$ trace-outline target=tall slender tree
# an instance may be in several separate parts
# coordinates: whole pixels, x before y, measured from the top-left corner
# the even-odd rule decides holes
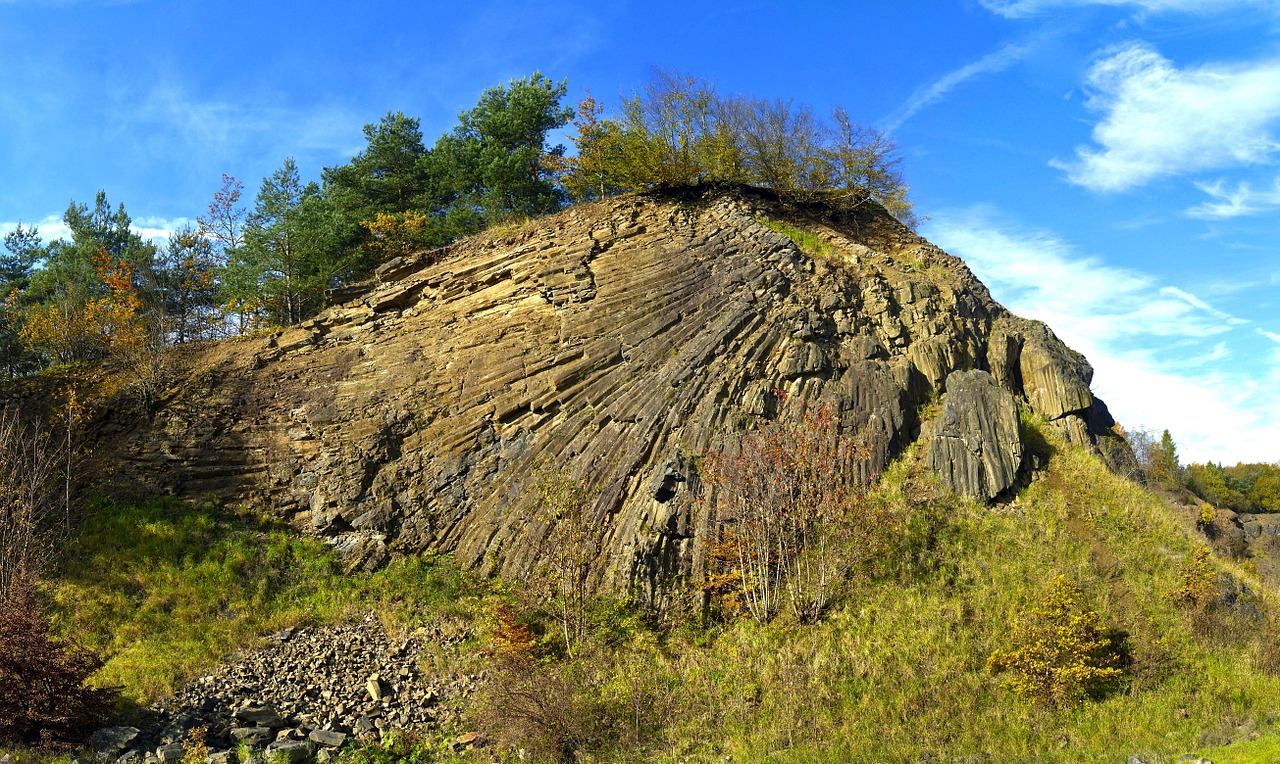
[[[264,180],[247,223],[244,247],[235,267],[244,271],[246,285],[257,290],[268,319],[280,325],[292,325],[311,315],[322,307],[325,290],[335,285],[350,267],[350,258],[340,254],[338,231],[340,222],[334,209],[323,196],[318,184],[301,182],[295,161],[288,157],[280,169]]]

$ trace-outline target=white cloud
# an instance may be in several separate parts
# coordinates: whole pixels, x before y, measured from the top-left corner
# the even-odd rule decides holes
[[[1025,230],[1004,220],[988,208],[937,213],[923,228],[932,240],[963,259],[999,300],[1018,315],[1045,321],[1070,346],[1082,352],[1095,367],[1094,389],[1124,425],[1169,428],[1187,461],[1272,461],[1280,459],[1280,443],[1273,434],[1280,429],[1280,387],[1272,382],[1280,376],[1280,356],[1269,359],[1257,351],[1258,335],[1280,343],[1280,335],[1257,328],[1256,333],[1235,331],[1244,322],[1184,289],[1159,284],[1153,276],[1136,270],[1112,266],[1079,252],[1073,245],[1047,232]]]
[[[1158,13],[1174,12],[1204,14],[1239,8],[1256,8],[1266,10],[1275,10],[1277,6],[1273,0],[980,0],[981,4],[990,11],[1009,18],[1018,18],[1042,14],[1056,8],[1094,5],[1124,7],[1131,7],[1145,12]]]
[[[977,60],[947,74],[929,85],[917,89],[902,107],[887,119],[884,129],[888,134],[893,132],[920,111],[942,99],[953,89],[968,80],[978,75],[1003,71],[1026,56],[1034,46],[1030,43],[1016,43],[1007,45]]]
[[[1234,317],[1223,311],[1218,310],[1205,301],[1193,294],[1172,286],[1167,286],[1160,289],[1160,295],[1172,296],[1185,301],[1190,305],[1225,321],[1231,325],[1240,325],[1250,323],[1246,320]]]
[[[47,244],[58,239],[71,239],[71,231],[63,221],[61,214],[51,214],[37,221],[26,220],[22,221],[0,222],[0,237],[5,236],[12,231],[20,224],[27,229],[36,229],[43,243]]]
[[[1121,191],[1163,177],[1265,162],[1280,146],[1271,129],[1280,119],[1280,59],[1234,65],[1214,64],[1180,70],[1146,43],[1133,43],[1111,50],[1091,68],[1086,82],[1091,94],[1085,105],[1103,116],[1092,132],[1097,147],[1078,147],[1074,161],[1050,163],[1067,172],[1070,181],[1097,191]]]
[[[1204,202],[1187,210],[1187,214],[1197,218],[1218,220],[1256,214],[1280,207],[1280,178],[1278,176],[1270,190],[1256,190],[1249,183],[1241,182],[1232,190],[1226,189],[1224,180],[1219,180],[1212,183],[1196,183],[1197,187],[1211,197],[1211,201]]]
[[[125,92],[119,96],[109,116],[115,131],[122,136],[148,136],[136,148],[150,155],[181,156],[189,163],[192,156],[216,158],[248,150],[253,152],[270,151],[281,161],[287,156],[307,152],[343,157],[355,154],[363,147],[362,125],[369,119],[360,117],[349,107],[322,103],[305,109],[249,98],[234,102],[193,97],[182,88],[160,83],[143,94]]]
[[[185,217],[167,218],[149,216],[132,219],[130,228],[145,240],[159,246],[165,244],[170,234],[188,225],[194,225],[194,221]],[[20,221],[25,228],[36,228],[44,245],[59,239],[69,240],[72,238],[72,232],[63,221],[62,215],[50,214],[38,221]],[[17,228],[19,221],[0,222],[0,238]]]

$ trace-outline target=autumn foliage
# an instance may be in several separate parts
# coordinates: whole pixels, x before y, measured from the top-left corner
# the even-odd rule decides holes
[[[95,295],[79,303],[67,300],[33,305],[24,314],[19,336],[26,346],[45,356],[64,362],[100,357],[115,352],[139,349],[147,344],[147,332],[143,314],[143,303],[133,283],[133,267],[126,261],[115,258],[100,246],[92,259],[100,285]]]
[[[893,534],[894,521],[886,509],[865,496],[867,448],[843,432],[833,409],[821,407],[805,410],[798,418],[775,421],[709,453],[702,475],[704,509],[719,522],[720,534],[708,545],[709,575],[703,587],[730,608],[765,623],[786,609],[801,621],[812,621],[828,609],[839,587],[853,571],[886,550]]]
[[[1005,685],[1037,706],[1050,709],[1072,708],[1112,687],[1124,677],[1123,656],[1114,637],[1099,628],[1099,614],[1080,605],[1081,590],[1062,575],[1053,580],[1043,601],[1020,613],[1006,641],[1008,648],[994,650],[987,661],[988,671],[1005,674]]]
[[[114,707],[118,694],[114,688],[96,688],[85,685],[85,680],[104,663],[98,654],[72,642],[55,637],[31,583],[23,580],[0,601],[0,744],[38,744],[54,747],[68,746],[81,743],[101,724]]]

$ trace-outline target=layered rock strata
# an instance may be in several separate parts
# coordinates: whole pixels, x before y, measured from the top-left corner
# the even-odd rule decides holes
[[[1088,389],[1092,369],[1043,325],[1009,315],[963,265],[869,205],[854,213],[793,206],[740,190],[701,198],[633,197],[591,205],[384,266],[377,282],[343,293],[343,302],[304,324],[273,335],[184,351],[175,360],[177,376],[150,420],[104,420],[104,439],[120,458],[119,479],[133,486],[260,506],[331,539],[356,562],[375,566],[392,552],[452,551],[462,563],[518,576],[531,568],[549,526],[536,515],[536,482],[549,471],[568,470],[590,495],[599,583],[645,588],[700,571],[703,539],[714,523],[690,499],[696,488],[696,463],[720,439],[772,417],[796,417],[807,404],[826,403],[871,450],[864,471],[872,475],[919,434],[918,409],[934,396],[946,397],[956,371],[976,370],[1078,443],[1093,444],[1113,423]],[[1010,487],[1021,457],[1002,402],[998,430],[959,414],[944,437],[982,439],[985,471],[977,479],[957,449],[932,449],[934,468],[957,488],[987,498]],[[820,258],[804,252],[772,219],[822,239],[835,253]]]

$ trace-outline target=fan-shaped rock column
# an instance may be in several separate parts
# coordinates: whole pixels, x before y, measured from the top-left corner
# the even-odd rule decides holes
[[[928,438],[925,458],[928,465],[946,484],[958,493],[986,500],[999,495],[1014,484],[1022,463],[1023,447],[1016,404],[1011,394],[997,385],[991,374],[984,371],[955,371],[947,377],[942,410]]]

